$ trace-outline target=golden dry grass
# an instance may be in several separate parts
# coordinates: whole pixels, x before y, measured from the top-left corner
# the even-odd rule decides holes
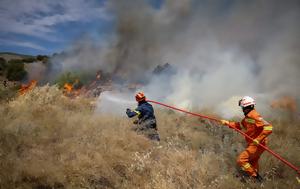
[[[152,142],[130,130],[131,121],[121,117],[95,114],[89,100],[84,98],[68,99],[55,87],[44,86],[36,88],[31,92],[8,103],[3,102],[0,107],[0,188],[37,188],[41,189],[56,188],[166,188],[218,188],[222,189],[251,188],[298,188],[299,186],[295,178],[296,174],[287,167],[266,153],[261,157],[261,171],[267,180],[261,185],[254,183],[242,183],[235,176],[237,172],[235,162],[236,157],[243,149],[244,141],[242,137],[227,128],[215,125],[211,123],[166,110],[158,110],[157,115],[159,130],[162,139],[160,143]],[[291,161],[299,166],[299,120],[286,120],[287,116],[272,119],[275,129],[270,141],[270,147]]]

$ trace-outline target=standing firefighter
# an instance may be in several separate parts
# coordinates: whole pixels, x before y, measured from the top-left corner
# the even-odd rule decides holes
[[[263,119],[258,112],[254,109],[255,103],[254,99],[248,96],[244,96],[239,102],[239,105],[242,109],[244,113],[245,117],[240,124],[239,122],[230,122],[226,120],[221,120],[222,124],[227,126],[236,128],[241,130],[241,125],[246,131],[247,135],[254,139],[253,141],[247,138],[246,137],[247,146],[246,150],[239,155],[237,159],[237,164],[242,168],[243,172],[261,182],[263,178],[258,174],[259,166],[258,162],[261,155],[265,150],[257,144],[266,145],[267,140],[267,136],[272,133],[272,125]]]
[[[138,102],[138,107],[134,110],[127,109],[126,112],[127,116],[130,118],[137,116],[138,116],[138,120],[134,122],[137,126],[136,131],[143,134],[152,140],[160,141],[160,139],[157,130],[156,119],[154,113],[154,111],[152,105],[147,102],[144,93],[140,92],[138,93],[137,93],[135,97],[137,102]]]

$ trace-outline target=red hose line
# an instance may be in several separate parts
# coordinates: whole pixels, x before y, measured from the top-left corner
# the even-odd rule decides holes
[[[185,113],[191,115],[199,117],[213,121],[220,123],[222,122],[218,119],[200,114],[191,112],[186,110],[182,109],[172,106],[159,102],[151,100],[147,100],[148,102],[160,105],[177,111]],[[294,165],[286,160],[282,157],[267,147],[261,144],[258,145],[267,151],[272,155],[288,166],[294,170],[300,175],[300,171],[299,168]],[[236,128],[232,127],[229,128],[231,128],[245,137],[253,141],[254,139],[252,138],[242,131]]]

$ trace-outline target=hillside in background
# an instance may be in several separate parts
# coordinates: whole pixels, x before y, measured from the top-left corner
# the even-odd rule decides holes
[[[18,81],[25,82],[32,80],[39,80],[45,77],[47,70],[49,66],[49,57],[45,55],[40,55],[34,56],[14,53],[8,52],[1,52],[0,55],[0,80],[1,82],[5,80],[14,81],[14,82]]]
[[[19,53],[7,52],[0,52],[0,57],[4,58],[7,62],[8,61],[14,59],[24,59],[29,58],[33,58],[35,57],[31,55],[17,54]]]

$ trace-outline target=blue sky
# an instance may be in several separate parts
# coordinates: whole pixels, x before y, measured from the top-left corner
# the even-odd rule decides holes
[[[60,52],[69,46],[75,41],[79,39],[83,36],[89,36],[100,43],[105,37],[113,32],[113,15],[110,14],[108,8],[108,0],[0,0],[0,52],[12,52],[35,55],[40,54],[46,54],[50,55],[56,52]],[[159,8],[161,5],[163,0],[147,0],[154,8]]]
[[[69,46],[74,41],[84,35],[87,35],[94,38],[100,42],[106,34],[112,32],[113,24],[113,20],[112,15],[109,14],[106,0],[0,0],[0,50],[1,52],[5,51],[36,55],[37,54],[50,54],[61,51]]]
[[[108,8],[108,0],[0,0],[0,52],[4,51],[35,55],[40,54],[50,54],[61,51],[66,48],[77,39],[84,35],[91,37],[100,42],[108,35],[113,32],[113,15],[110,15]],[[164,0],[147,0],[154,8],[159,8]]]

